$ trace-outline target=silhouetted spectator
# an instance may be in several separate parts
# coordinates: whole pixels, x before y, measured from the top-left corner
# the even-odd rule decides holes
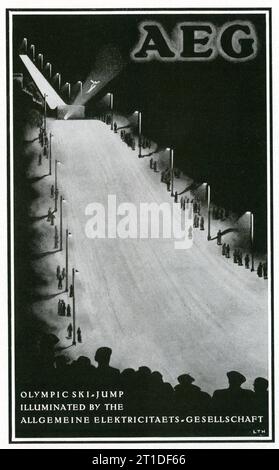
[[[72,323],[69,323],[68,327],[67,328],[68,338],[70,339],[72,338],[72,334],[73,330]]]
[[[220,229],[219,229],[217,233],[217,245],[221,245],[222,243],[222,233]]]
[[[253,402],[254,406],[254,411],[256,415],[262,415],[266,417],[267,419],[268,413],[268,382],[265,378],[259,377],[257,378],[256,378],[253,385],[254,385],[254,398]]]
[[[258,277],[262,277],[263,275],[263,266],[261,262],[260,262],[257,269],[257,273]]]
[[[247,253],[244,259],[245,264],[245,268],[248,269],[249,269],[250,258],[248,254]]]
[[[268,277],[268,273],[267,262],[266,262],[262,264],[263,268],[263,273],[264,279],[267,279]]]
[[[226,258],[230,258],[230,246],[231,245],[227,244],[226,249]]]
[[[80,387],[80,383],[90,385],[90,387],[93,383],[95,387],[95,376],[96,368],[92,365],[90,360],[88,357],[84,356],[80,356],[77,360],[72,363],[71,368],[71,372],[72,380]]]
[[[136,374],[135,370],[131,368],[128,368],[123,370],[120,377],[120,381],[122,385],[126,390],[130,390],[134,388],[135,388],[135,374]]]
[[[54,242],[54,248],[56,249],[58,248],[59,238],[57,226],[55,226]]]
[[[151,373],[149,380],[148,394],[146,398],[148,399],[148,406],[150,413],[165,413],[168,408],[170,412],[173,405],[173,400],[174,392],[172,387],[170,384],[163,381],[163,377],[161,373],[157,371]]]
[[[238,254],[238,264],[239,266],[243,266],[243,262],[242,259],[243,261],[243,256],[241,251],[239,249]]]
[[[109,365],[112,351],[109,347],[101,347],[96,351],[95,356],[95,361],[99,364],[96,370],[97,378],[100,383],[112,383],[118,380],[120,374],[119,370],[114,368]]]
[[[73,297],[74,291],[72,283],[70,286],[69,293],[69,297]]]
[[[81,331],[80,327],[78,327],[77,332],[77,339],[78,343],[82,343],[82,338]]]
[[[62,289],[63,287],[62,283],[63,279],[62,275],[60,274],[58,278],[58,289]]]
[[[240,373],[236,371],[231,371],[227,373],[229,383],[229,387],[227,389],[217,390],[214,392],[212,400],[213,406],[216,410],[220,410],[220,412],[233,413],[237,413],[241,414],[243,413],[248,414],[249,407],[253,398],[253,392],[250,390],[241,388],[241,386],[247,379]]]
[[[157,172],[157,161],[154,161],[153,168],[154,172]]]
[[[70,317],[71,315],[71,308],[69,304],[67,306],[67,317]]]
[[[58,280],[61,273],[61,269],[59,264],[56,269],[56,277]]]
[[[175,191],[174,198],[174,202],[177,203],[178,201],[178,195],[177,191]]]
[[[181,374],[177,379],[179,384],[174,387],[175,397],[175,402],[177,402],[179,410],[182,412],[186,412],[203,411],[208,408],[211,399],[210,395],[205,392],[201,391],[200,387],[192,384],[196,380],[188,374]]]
[[[58,315],[61,315],[62,311],[61,299],[59,299],[58,302],[58,310],[57,311]]]
[[[225,256],[226,254],[226,250],[227,246],[225,242],[222,246],[222,255]]]
[[[205,217],[201,216],[200,221],[200,230],[204,230],[204,218]]]
[[[47,219],[47,221],[51,221],[52,211],[50,207],[48,210]]]
[[[150,158],[149,165],[150,163],[150,169],[153,169],[153,158]]]

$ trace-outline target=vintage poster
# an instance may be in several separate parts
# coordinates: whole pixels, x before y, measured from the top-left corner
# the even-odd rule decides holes
[[[166,6],[157,8],[95,8],[93,1],[90,8],[58,8],[7,8],[6,15],[8,130],[9,292],[9,345],[10,443],[84,443],[270,442],[274,441],[273,344],[273,194],[271,54],[271,8],[192,8]]]

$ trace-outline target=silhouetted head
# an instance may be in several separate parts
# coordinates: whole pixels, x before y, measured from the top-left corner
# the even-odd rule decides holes
[[[268,380],[264,378],[260,377],[256,378],[253,385],[254,385],[254,391],[257,393],[263,393],[267,392],[268,386]]]
[[[227,375],[230,387],[240,387],[242,383],[246,382],[246,378],[240,373],[236,371],[231,371],[227,373]]]
[[[110,361],[110,359],[112,352],[111,348],[106,347],[102,347],[98,349],[95,354],[95,360],[98,364],[100,366],[108,366]]]
[[[77,359],[76,364],[77,366],[82,368],[86,368],[91,366],[91,362],[89,358],[84,356],[81,356]]]
[[[134,385],[135,374],[135,370],[131,368],[126,368],[128,369],[123,370],[121,374],[121,381],[123,384],[124,385]]]
[[[181,375],[177,378],[178,382],[182,385],[189,385],[195,381],[195,379],[189,374],[183,374]]]
[[[131,368],[126,368],[128,369],[124,369],[121,374],[122,377],[127,377],[127,378],[131,377],[135,374],[135,370]]]
[[[142,366],[138,368],[138,374],[141,376],[150,376],[151,374],[151,369],[145,366]]]

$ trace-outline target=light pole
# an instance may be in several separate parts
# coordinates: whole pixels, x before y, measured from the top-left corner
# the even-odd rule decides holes
[[[47,110],[46,105],[46,97],[49,95],[45,94],[44,95],[44,130],[46,133],[46,108]]]
[[[77,83],[79,86],[79,93],[82,97],[83,89],[82,81],[80,81],[80,79]]]
[[[53,174],[52,173],[52,146],[51,148],[52,142],[51,142],[53,135],[50,131],[49,136],[49,175]]]
[[[28,51],[27,46],[28,48],[27,38],[23,38],[23,46],[25,53],[26,55],[27,53],[27,49]]]
[[[35,45],[33,44],[30,45],[30,49],[32,56],[32,61],[35,62]]]
[[[174,152],[172,148],[168,148],[170,155],[169,163],[170,167],[171,186],[171,195],[173,198],[174,194]]]
[[[56,73],[54,77],[55,80],[57,77],[58,85],[58,90],[62,89],[61,88],[61,75],[60,73]]]
[[[46,67],[49,71],[49,78],[51,78],[52,72],[52,67],[51,63],[47,62]]]
[[[65,88],[66,86],[68,90],[68,98],[70,101],[71,93],[71,86],[69,82],[66,82],[65,84]]]
[[[43,54],[39,53],[38,56],[38,60],[40,63],[40,67],[42,71],[43,69]]]
[[[210,230],[211,216],[210,206],[211,204],[211,188],[209,184],[207,182],[207,202],[208,220],[208,231],[207,240],[209,241],[211,238]]]
[[[65,278],[66,280],[66,284],[65,291],[68,292],[68,281],[69,275],[68,271],[69,259],[69,237],[71,237],[71,231],[70,233],[68,229],[66,229],[66,264],[66,274]]]
[[[141,158],[142,156],[141,152],[142,148],[141,143],[142,123],[142,115],[141,111],[135,111],[135,112],[138,116],[138,136],[139,134],[138,140],[138,144],[139,152],[138,157]]]
[[[73,308],[73,339],[72,344],[75,345],[76,345],[76,320],[75,301],[75,274],[79,271],[74,268],[72,268],[72,281],[73,295],[72,300],[73,298],[72,310]]]
[[[108,94],[110,98],[110,103],[111,119],[111,130],[113,130],[113,102],[114,98],[113,93],[108,93]]]
[[[63,203],[67,202],[66,201],[63,197],[64,196],[60,195],[60,251],[64,250],[63,249]]]
[[[58,194],[57,177],[57,165],[61,164],[60,163],[60,161],[56,159],[55,160],[55,184],[54,188],[55,200],[55,208],[54,210],[56,213],[57,209],[57,202]]]
[[[250,238],[251,256],[251,272],[255,271],[254,270],[254,216],[253,212],[249,212],[250,216]]]

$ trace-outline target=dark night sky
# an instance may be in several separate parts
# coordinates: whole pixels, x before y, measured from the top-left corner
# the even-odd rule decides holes
[[[251,21],[255,26],[260,46],[257,57],[251,61],[239,63],[228,62],[221,57],[209,62],[198,62],[164,63],[155,61],[138,64],[130,62],[110,87],[115,94],[115,108],[127,114],[138,108],[143,111],[143,132],[161,144],[175,147],[175,160],[184,171],[198,181],[208,181],[212,186],[212,196],[214,201],[241,214],[247,210],[255,211],[255,238],[258,249],[264,249],[266,234],[266,110],[265,81],[265,15],[200,15],[195,17],[184,15],[156,15],[156,21],[160,21],[169,35],[178,21],[209,21],[219,26],[231,20],[242,19]],[[61,72],[63,81],[75,82],[86,79],[94,66],[94,62],[102,47],[112,45],[118,48],[124,58],[129,58],[129,53],[138,41],[138,24],[145,19],[154,19],[152,15],[122,15],[116,16],[106,15],[24,16],[14,17],[14,44],[16,53],[23,37],[36,45],[36,52],[42,52],[47,60],[53,64],[53,72]]]

